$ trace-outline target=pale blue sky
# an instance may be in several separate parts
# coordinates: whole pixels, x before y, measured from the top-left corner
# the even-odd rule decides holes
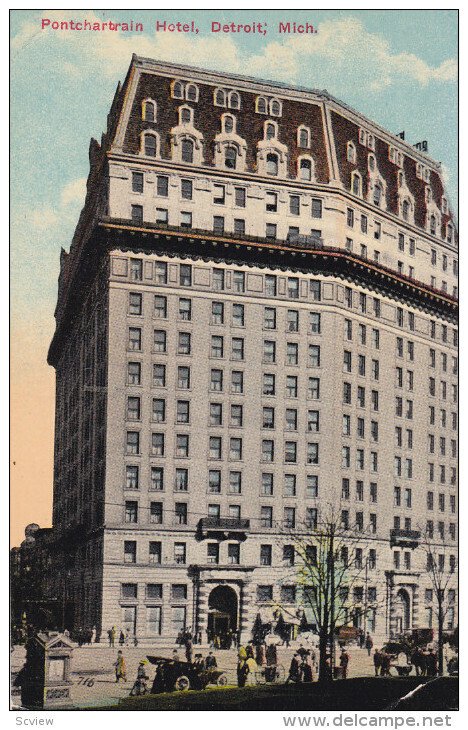
[[[324,88],[393,132],[404,130],[410,144],[427,138],[431,156],[445,164],[451,200],[456,205],[457,115],[457,11],[215,11],[78,11],[13,11],[11,20],[12,46],[12,141],[13,293],[18,316],[27,315],[32,296],[47,318],[51,315],[54,303],[60,246],[68,247],[82,199],[82,181],[88,173],[88,146],[91,135],[100,138],[118,79],[123,79],[133,51],[143,55],[247,73],[316,88]],[[59,19],[93,17],[104,20],[144,22],[145,34],[90,33],[41,31],[40,18],[45,16]],[[211,20],[241,23],[267,20],[268,35],[211,34]],[[154,20],[195,20],[201,32],[196,36],[154,33]],[[278,35],[278,21],[307,21],[319,28],[317,36]],[[36,274],[26,295],[19,276],[25,264],[33,266]]]

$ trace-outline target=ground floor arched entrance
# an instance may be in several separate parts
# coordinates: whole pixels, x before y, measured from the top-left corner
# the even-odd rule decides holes
[[[238,629],[238,598],[236,592],[232,587],[225,585],[219,585],[214,588],[209,595],[208,602],[208,633],[211,639],[218,637],[220,643],[223,643],[229,635],[235,635]]]
[[[395,627],[397,635],[402,634],[402,633],[411,629],[411,608],[410,597],[407,591],[402,588],[397,592],[395,600]]]

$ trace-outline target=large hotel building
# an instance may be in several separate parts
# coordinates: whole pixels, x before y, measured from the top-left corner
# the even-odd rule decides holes
[[[62,250],[55,332],[48,359],[56,370],[56,419],[53,523],[67,625],[130,629],[141,639],[173,640],[184,626],[197,632],[234,630],[248,641],[257,613],[265,623],[281,610],[286,620],[313,623],[304,595],[294,543],[298,535],[320,533],[324,513],[336,515],[337,529],[349,533],[350,563],[362,572],[349,594],[347,621],[379,637],[436,625],[436,591],[427,562],[429,543],[439,572],[446,576],[445,628],[457,624],[457,233],[437,162],[325,92],[133,57],[125,82],[118,86],[101,142],[91,141],[86,201],[68,254]]]

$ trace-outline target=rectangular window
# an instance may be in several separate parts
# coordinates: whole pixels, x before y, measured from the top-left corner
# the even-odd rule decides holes
[[[246,192],[245,188],[239,187],[235,187],[235,206],[238,207],[245,207],[246,203]]]
[[[161,197],[167,197],[168,195],[168,186],[169,178],[166,176],[157,176],[157,195]]]
[[[311,205],[311,212],[312,218],[322,218],[322,199],[312,198]]]
[[[166,225],[168,224],[168,209],[156,208],[156,215],[155,219],[157,224],[161,224]]]
[[[268,296],[276,296],[277,292],[277,279],[275,275],[266,275],[264,280],[265,282],[265,294]]]
[[[165,296],[157,295],[154,298],[154,316],[157,318],[167,318],[167,299]]]
[[[125,501],[125,523],[138,523],[138,502],[134,501]]]
[[[234,220],[234,233],[238,235],[244,235],[245,233],[245,220],[236,218]]]
[[[300,196],[296,195],[290,195],[289,198],[289,209],[291,214],[294,215],[299,215],[300,213]]]
[[[183,179],[181,181],[181,195],[182,199],[192,200],[193,190],[193,185],[191,180]]]
[[[128,362],[127,371],[127,381],[129,385],[141,385],[141,363],[137,362]]]
[[[143,222],[143,207],[140,205],[132,205],[131,208],[131,222],[137,225],[141,225]]]
[[[192,265],[185,265],[181,264],[179,271],[179,282],[181,286],[192,286]]]
[[[151,467],[151,477],[150,490],[155,491],[162,491],[164,488],[164,471],[162,467]]]

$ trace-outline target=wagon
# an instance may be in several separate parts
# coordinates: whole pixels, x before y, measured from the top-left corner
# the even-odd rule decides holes
[[[269,665],[260,667],[254,673],[256,684],[282,684],[285,680],[285,670],[283,665]]]
[[[217,669],[203,669],[201,670],[192,663],[154,656],[147,656],[149,662],[156,666],[156,672],[151,691],[152,694],[163,692],[182,691],[191,689],[198,690],[203,690],[209,685],[226,686],[227,682],[227,676],[224,672]]]

